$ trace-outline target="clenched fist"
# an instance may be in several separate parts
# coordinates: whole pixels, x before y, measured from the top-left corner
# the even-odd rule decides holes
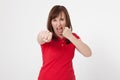
[[[49,31],[41,31],[38,35],[38,41],[41,45],[42,44],[46,42],[50,42],[52,38],[52,33]]]
[[[63,36],[68,39],[69,39],[72,34],[71,28],[70,30],[68,27],[65,27],[63,31]]]

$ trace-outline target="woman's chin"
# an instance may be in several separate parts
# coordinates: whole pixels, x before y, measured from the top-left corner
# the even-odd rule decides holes
[[[58,35],[62,35],[63,31],[59,31],[61,32],[58,32]]]
[[[61,37],[62,39],[63,35],[64,34],[60,33],[56,35],[60,37]]]

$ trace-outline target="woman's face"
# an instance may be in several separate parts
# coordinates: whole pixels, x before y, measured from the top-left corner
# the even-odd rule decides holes
[[[52,19],[51,23],[54,31],[57,36],[62,37],[63,37],[62,34],[64,29],[66,25],[66,18],[64,12],[61,12],[56,18]]]

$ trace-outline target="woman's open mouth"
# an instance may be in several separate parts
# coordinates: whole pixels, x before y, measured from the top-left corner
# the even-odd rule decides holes
[[[64,32],[63,31],[63,28],[61,27],[62,28],[57,28],[57,32],[60,33]]]

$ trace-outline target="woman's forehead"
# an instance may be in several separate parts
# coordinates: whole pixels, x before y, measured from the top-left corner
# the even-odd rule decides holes
[[[64,12],[60,12],[57,17],[65,17],[65,13]]]

